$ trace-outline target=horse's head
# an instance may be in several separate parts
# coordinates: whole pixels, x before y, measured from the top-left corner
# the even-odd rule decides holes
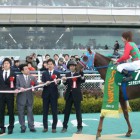
[[[85,69],[87,67],[89,69],[93,69],[94,65],[95,52],[92,52],[90,48],[86,49],[88,50],[85,54],[81,59],[79,63],[79,65],[82,65],[83,67],[83,64]]]
[[[86,68],[86,64],[82,61],[78,61],[76,67],[76,71],[78,72]]]
[[[76,72],[79,72],[85,68],[87,66],[81,61],[79,61],[77,62],[73,60],[70,60],[68,63],[67,67],[69,70],[71,64],[72,65],[76,66]]]

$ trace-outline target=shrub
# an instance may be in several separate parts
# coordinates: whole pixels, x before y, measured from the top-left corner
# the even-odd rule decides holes
[[[83,100],[81,104],[81,107],[82,113],[95,113],[100,112],[102,104],[102,98],[99,98],[97,99],[93,97],[89,96],[84,96]],[[34,114],[39,115],[39,114],[43,114],[42,111],[43,113],[42,98],[40,97],[36,97],[35,95],[34,100],[33,110]],[[132,100],[129,102],[132,109],[132,111],[140,111],[140,99],[134,99],[136,100]],[[65,102],[63,98],[59,98],[58,101],[58,114],[63,114],[64,112]],[[17,113],[17,109],[16,100],[15,103],[15,107],[14,109],[16,115]],[[75,113],[75,110],[73,105],[71,112],[71,113]],[[51,114],[51,110],[49,110],[49,114]],[[7,114],[7,110],[6,108],[6,112]],[[25,112],[26,114],[26,111]]]

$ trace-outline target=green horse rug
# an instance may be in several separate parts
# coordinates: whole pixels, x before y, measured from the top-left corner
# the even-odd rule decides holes
[[[110,62],[109,67],[108,67],[105,81],[104,90],[104,94],[102,107],[101,112],[101,116],[107,117],[111,117],[118,118],[119,116],[120,111],[119,104],[119,89],[121,85],[123,93],[124,98],[127,102],[128,99],[127,96],[126,87],[129,86],[136,85],[140,84],[140,70],[139,70],[132,72],[133,80],[129,82],[125,83],[122,82],[122,81],[125,76],[121,74],[121,73],[116,70],[116,65],[113,65],[113,62]],[[128,111],[131,111],[131,109],[129,105],[128,106]]]

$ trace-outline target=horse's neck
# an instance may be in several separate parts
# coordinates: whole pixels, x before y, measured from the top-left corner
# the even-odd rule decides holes
[[[98,68],[97,69],[99,73],[100,74],[102,79],[105,80],[107,69],[108,68],[100,68],[103,66],[108,66],[110,61],[108,58],[103,56],[104,55],[96,54],[95,61],[94,62],[94,66]]]

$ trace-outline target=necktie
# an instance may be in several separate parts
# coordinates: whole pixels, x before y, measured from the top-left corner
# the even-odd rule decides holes
[[[28,81],[28,76],[25,76],[25,80],[27,84]]]
[[[5,82],[7,79],[7,72],[5,72]]]
[[[51,73],[53,72],[48,73],[50,74],[51,77]]]

